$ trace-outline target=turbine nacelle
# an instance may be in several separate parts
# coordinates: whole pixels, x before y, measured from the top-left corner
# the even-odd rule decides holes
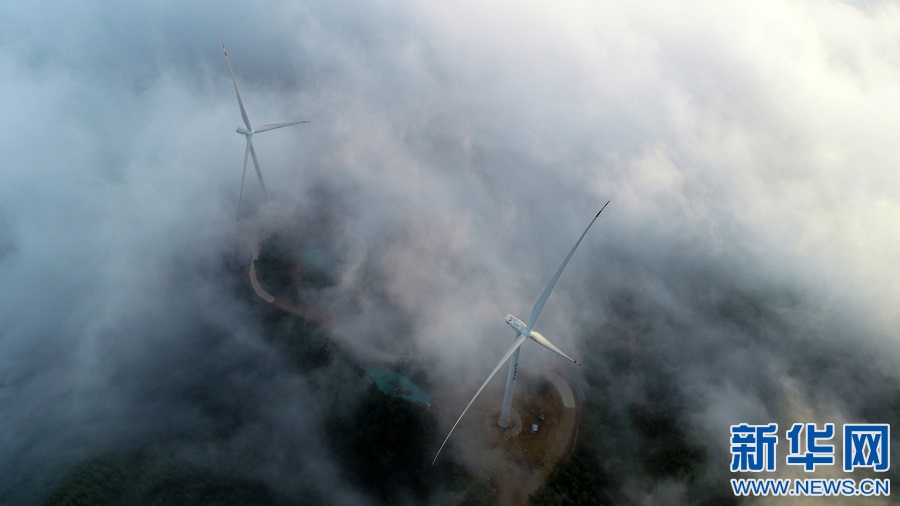
[[[511,314],[509,314],[505,317],[505,321],[519,334],[528,335],[527,328],[525,323]]]
[[[234,130],[238,133],[245,136],[248,136],[253,134],[253,132],[246,129],[242,127],[238,127]]]

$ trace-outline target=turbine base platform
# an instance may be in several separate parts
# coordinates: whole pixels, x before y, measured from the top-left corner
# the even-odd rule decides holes
[[[579,419],[578,406],[566,407],[565,399],[551,381],[545,378],[524,375],[510,413],[510,426],[505,430],[498,425],[500,406],[484,406],[478,421],[474,420],[473,428],[479,424],[486,429],[481,435],[478,449],[470,454],[479,471],[490,475],[490,484],[498,490],[497,503],[502,504],[527,504],[529,495],[537,491],[569,453],[577,440]]]
[[[510,413],[510,425],[506,428],[499,426],[500,409],[496,409],[489,410],[486,421],[489,430],[499,430],[507,440],[515,437],[521,433],[523,424],[521,416],[515,408],[511,408]]]

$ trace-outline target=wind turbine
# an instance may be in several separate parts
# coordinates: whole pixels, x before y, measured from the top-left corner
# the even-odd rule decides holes
[[[453,426],[436,454],[432,464],[436,462],[438,456],[458,424],[484,388],[506,362],[512,358],[509,368],[499,425],[504,428],[509,426],[509,417],[518,366],[518,360],[520,349],[527,337],[546,348],[578,365],[582,365],[560,350],[541,334],[532,330],[541,312],[564,269],[587,232],[608,204],[609,200],[595,216],[584,231],[556,272],[534,307],[527,324],[509,313],[504,320],[516,331],[516,337],[514,343],[505,353],[471,400]]]
[[[223,50],[229,68],[244,124],[247,128],[237,127],[236,132],[246,137],[246,143],[238,211],[238,220],[240,216],[240,209],[242,198],[243,189],[247,166],[248,156],[252,156],[257,176],[265,198],[268,199],[268,193],[263,179],[255,150],[252,141],[252,136],[256,133],[260,133],[275,129],[303,123],[307,123],[310,121],[301,121],[285,123],[264,125],[254,129],[251,125],[239,92],[232,67],[226,51],[223,44]]]

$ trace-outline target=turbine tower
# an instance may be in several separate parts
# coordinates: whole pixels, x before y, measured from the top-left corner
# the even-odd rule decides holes
[[[255,133],[260,133],[275,129],[303,123],[308,123],[310,121],[301,121],[285,123],[264,125],[254,129],[251,125],[239,92],[232,67],[226,51],[223,44],[223,50],[231,75],[245,128],[241,127],[236,127],[236,132],[246,137],[246,143],[239,200],[238,215],[239,221],[243,189],[247,166],[248,156],[252,156],[254,165],[260,186],[266,199],[268,199],[268,193],[263,179],[255,150],[252,142],[252,138]]]
[[[541,334],[533,330],[535,324],[554,287],[570,259],[590,228],[608,204],[609,200],[595,216],[586,228],[556,272],[534,307],[527,324],[509,313],[504,320],[516,331],[516,337],[512,346],[508,349],[468,404],[450,431],[436,454],[432,464],[436,462],[438,456],[458,424],[484,388],[506,362],[512,358],[510,363],[500,418],[498,422],[501,427],[508,427],[513,393],[517,374],[519,352],[526,339],[530,339],[546,348],[580,366],[581,364],[560,350]]]

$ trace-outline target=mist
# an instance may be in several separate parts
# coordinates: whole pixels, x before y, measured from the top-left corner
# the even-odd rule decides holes
[[[308,497],[336,504],[376,504],[380,499],[354,480],[326,440],[333,414],[353,412],[368,387],[355,365],[356,341],[411,362],[434,391],[455,392],[434,408],[440,434],[445,432],[510,343],[507,312],[524,319],[573,243],[604,202],[611,200],[561,278],[536,328],[586,366],[570,374],[585,392],[587,406],[580,443],[607,479],[606,497],[633,504],[713,501],[727,491],[729,426],[741,423],[893,423],[898,419],[900,295],[895,266],[900,257],[897,138],[900,100],[900,8],[887,2],[761,2],[738,7],[715,2],[621,4],[571,1],[553,8],[531,3],[281,3],[258,7],[239,2],[116,7],[95,3],[69,8],[36,3],[0,7],[11,28],[0,33],[0,90],[7,99],[1,147],[6,159],[0,206],[0,503],[44,503],[72,469],[97,456],[148,452],[245,481],[281,499]],[[329,286],[305,288],[304,296],[332,315],[329,323],[311,333],[331,348],[325,365],[297,365],[271,337],[281,318],[255,299],[244,279],[251,244],[276,232],[297,242],[331,276]],[[227,48],[252,123],[312,120],[253,139],[272,199],[266,206],[251,172],[244,188],[245,215],[235,224],[243,140],[232,132],[241,122],[221,44]],[[647,462],[668,440],[646,425],[659,422],[690,457],[673,471]],[[527,345],[520,360],[522,371],[565,370],[554,355]],[[428,497],[434,504],[457,498],[441,488]],[[476,467],[469,457],[456,455],[463,468]]]

